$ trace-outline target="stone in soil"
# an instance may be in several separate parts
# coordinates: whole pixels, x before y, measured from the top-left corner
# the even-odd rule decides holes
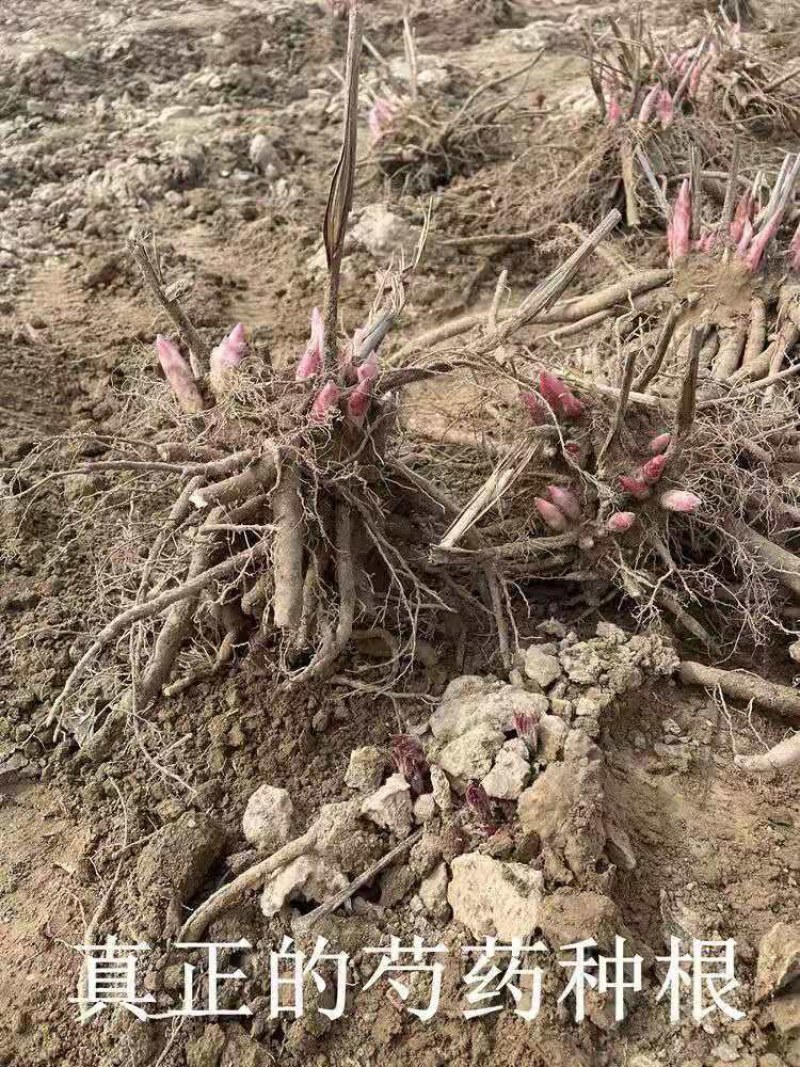
[[[262,852],[274,852],[293,837],[293,803],[287,790],[263,784],[249,798],[243,815],[242,826],[245,839]]]
[[[363,746],[352,751],[345,777],[345,784],[351,788],[366,793],[376,789],[381,785],[385,764],[385,756],[379,749],[373,746]]]
[[[391,776],[382,787],[366,798],[361,805],[361,813],[377,825],[390,831],[400,838],[407,836],[410,831],[413,819],[413,808],[409,784],[400,773]]]
[[[503,862],[477,852],[457,856],[451,863],[452,878],[447,891],[447,899],[453,910],[453,918],[468,928],[474,937],[483,938],[488,935],[496,935],[505,942],[514,937],[524,938],[532,935],[538,925],[545,881],[541,872],[523,864]]]

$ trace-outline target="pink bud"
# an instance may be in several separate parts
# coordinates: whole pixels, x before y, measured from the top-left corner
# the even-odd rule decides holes
[[[244,357],[247,349],[247,344],[243,325],[238,323],[217,347],[213,349],[210,356],[210,370],[212,374],[238,366]]]
[[[317,422],[322,422],[327,420],[335,408],[338,402],[340,394],[339,388],[335,382],[329,381],[324,385],[315,398],[312,405],[309,416],[310,421]]]
[[[582,458],[582,450],[580,445],[574,441],[567,441],[564,446],[564,452],[574,460],[578,464]]]
[[[377,97],[374,102],[368,117],[368,126],[373,144],[379,141],[385,134],[397,111],[397,106],[386,98]]]
[[[377,353],[373,351],[356,369],[357,378],[359,382],[372,382],[377,376],[379,367]]]
[[[656,112],[662,128],[667,128],[673,123],[674,115],[673,98],[667,89],[661,89],[656,106]]]
[[[561,397],[567,391],[567,387],[559,378],[547,371],[541,371],[539,378],[540,392],[545,401],[555,410],[559,410]]]
[[[769,243],[776,234],[782,220],[782,212],[777,211],[770,220],[754,238],[744,257],[746,265],[751,272],[755,272],[759,268],[764,253]]]
[[[715,246],[717,238],[716,232],[707,230],[703,228],[699,237],[694,241],[692,246],[695,250],[706,253],[712,252]]]
[[[347,411],[352,421],[359,425],[363,423],[367,411],[369,407],[371,397],[372,385],[371,380],[365,379],[360,381],[350,394],[347,400]]]
[[[649,122],[653,116],[654,111],[661,92],[660,85],[654,85],[647,93],[642,103],[638,118],[640,122],[645,123]]]
[[[730,236],[734,243],[738,245],[742,237],[746,221],[752,219],[754,205],[752,192],[749,188],[745,193],[743,193],[737,204],[736,210],[730,228]]]
[[[549,421],[549,413],[541,398],[535,393],[531,391],[527,391],[520,394],[520,399],[527,411],[532,421],[536,425],[543,425]]]
[[[498,827],[495,821],[493,805],[483,786],[476,782],[470,782],[465,791],[465,800],[467,805],[477,817],[485,833],[492,835],[497,831]]]
[[[619,476],[619,483],[623,490],[638,500],[646,499],[650,494],[650,487],[643,480],[633,476],[625,475]]]
[[[611,126],[618,126],[622,120],[622,110],[615,92],[610,98],[607,109],[607,123]]]
[[[516,734],[520,738],[534,751],[537,744],[537,732],[536,728],[539,717],[538,712],[533,714],[518,712],[513,715],[513,724]]]
[[[564,532],[568,526],[568,522],[566,516],[551,502],[539,497],[534,497],[534,504],[541,517],[550,528],[559,532]]]
[[[324,338],[324,323],[319,308],[315,307],[312,312],[311,321],[311,335],[305,351],[297,365],[295,377],[298,381],[307,379],[316,376],[320,371],[323,360]]]
[[[690,514],[695,512],[702,503],[701,498],[691,492],[683,490],[673,489],[664,492],[660,498],[660,504],[662,508],[670,511]]]
[[[667,456],[663,454],[659,454],[654,456],[643,464],[638,473],[640,479],[649,485],[655,484],[661,477],[668,461]]]
[[[740,238],[737,245],[736,252],[737,256],[744,257],[753,236],[753,224],[748,217],[744,221]]]
[[[576,419],[584,412],[584,405],[558,377],[546,371],[541,371],[539,381],[541,394],[554,411],[561,414],[568,419]]]
[[[390,748],[392,759],[398,771],[411,785],[413,793],[420,794],[424,787],[424,777],[428,769],[428,763],[421,742],[415,736],[405,733],[392,736],[390,740]]]
[[[584,411],[584,404],[568,390],[561,398],[560,406],[563,416],[569,420],[575,420],[581,417]]]
[[[657,455],[666,451],[671,442],[671,434],[666,432],[652,438],[649,443],[649,449],[651,453]]]
[[[561,512],[569,519],[575,521],[579,521],[581,514],[581,507],[575,495],[570,491],[554,485],[550,485],[546,488],[552,501]]]
[[[608,529],[613,533],[623,533],[630,529],[636,519],[635,513],[631,512],[617,512],[610,516],[608,522]]]
[[[691,227],[692,201],[689,179],[684,179],[674,207],[672,216],[671,251],[673,261],[677,261],[685,257],[689,250],[690,233]]]
[[[800,270],[800,226],[799,224],[789,246],[790,262],[791,269],[796,271]]]
[[[204,407],[203,399],[189,365],[175,345],[167,338],[159,334],[156,338],[156,349],[159,362],[166,377],[181,408],[188,413],[196,413],[202,411]]]

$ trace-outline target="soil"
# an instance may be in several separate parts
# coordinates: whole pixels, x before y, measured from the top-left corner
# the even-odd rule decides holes
[[[623,1025],[576,1024],[556,1002],[558,969],[547,967],[542,1015],[527,1023],[509,1011],[465,1024],[456,974],[448,970],[440,1012],[422,1025],[381,985],[358,995],[343,1021],[270,1019],[266,959],[299,917],[285,911],[265,920],[252,893],[211,927],[215,942],[248,938],[254,949],[229,961],[249,974],[235,991],[254,1016],[142,1023],[121,1008],[79,1024],[75,998],[86,931],[153,947],[141,969],[141,988],[159,998],[177,997],[181,982],[165,946],[191,908],[257,857],[242,834],[242,813],[251,794],[263,783],[289,790],[299,830],[313,822],[321,805],[351,798],[344,779],[352,750],[370,744],[389,754],[392,735],[421,730],[453,677],[499,671],[492,627],[455,620],[444,631],[424,633],[419,659],[393,690],[371,685],[386,651],[356,646],[344,681],[288,694],[277,689],[268,656],[257,650],[115,733],[101,730],[116,702],[112,665],[128,648],[114,649],[82,714],[98,716],[83,746],[44,727],[47,711],[87,640],[133,595],[124,566],[147,550],[137,538],[156,529],[157,508],[173,497],[169,484],[149,486],[150,502],[133,521],[137,484],[108,477],[51,480],[39,486],[25,459],[43,448],[51,473],[96,456],[102,435],[135,434],[134,384],[157,385],[151,342],[170,325],[154,306],[124,246],[135,229],[154,233],[196,325],[214,343],[239,319],[247,325],[256,353],[278,367],[295,358],[306,342],[310,308],[321,301],[320,227],[340,136],[339,79],[347,25],[322,5],[301,0],[117,4],[7,0],[0,17],[0,827],[0,1065],[211,1067],[283,1062],[325,1065],[479,1064],[790,1067],[800,1066],[800,1029],[782,1035],[753,993],[759,946],[774,924],[800,919],[800,788],[796,775],[768,780],[746,776],[732,761],[786,736],[786,723],[652,677],[604,712],[600,742],[605,758],[605,801],[630,839],[636,867],[616,870],[604,882],[635,942],[663,955],[670,935],[736,940],[741,1020],[671,1025],[654,976]],[[445,0],[413,12],[422,70],[443,72],[444,100],[459,101],[482,80],[507,74],[545,46],[502,150],[434,189],[434,229],[399,328],[404,341],[459,314],[488,309],[500,269],[521,296],[575,244],[575,230],[547,219],[531,189],[562,177],[584,157],[590,134],[580,111],[563,101],[592,100],[579,47],[582,20],[632,11],[624,0],[586,4]],[[416,902],[419,877],[403,863],[394,884],[385,876],[315,929],[354,956],[392,934],[450,945],[455,957],[472,936],[447,918],[424,916]],[[542,583],[529,591],[517,624],[523,645],[551,615],[586,639],[603,619],[633,633],[637,622],[618,602],[589,607],[568,588]],[[405,417],[410,428],[480,428],[469,378],[412,389]],[[375,279],[392,251],[353,244],[345,260],[341,300],[343,325],[350,334],[370,310]],[[429,195],[397,194],[364,155],[356,192],[356,216],[368,204],[385,203],[412,235],[424,218]],[[364,2],[367,37],[387,63],[402,60],[404,3]],[[753,31],[796,55],[800,11],[758,6]],[[606,250],[622,264],[657,265],[663,233],[616,237]],[[786,634],[736,664],[792,685]],[[700,25],[701,5],[658,4],[647,12],[658,28]],[[541,239],[476,245],[451,242],[480,233],[529,233]],[[577,282],[576,292],[607,281],[608,263],[598,262]],[[371,52],[365,58],[367,84],[380,85],[386,66]],[[269,164],[254,165],[249,146],[259,132],[267,138]],[[768,130],[765,151],[792,147],[788,131]],[[565,116],[560,140],[539,113],[559,107]],[[468,833],[470,847],[487,852],[500,845]],[[175,855],[157,850],[167,828]],[[502,857],[523,854],[517,837]],[[443,837],[462,833],[444,820]],[[594,208],[575,223],[591,226]]]

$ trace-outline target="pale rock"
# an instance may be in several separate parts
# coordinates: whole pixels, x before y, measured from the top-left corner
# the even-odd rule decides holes
[[[575,703],[575,713],[576,717],[581,718],[588,717],[597,718],[599,714],[600,710],[598,703],[592,699],[582,696]]]
[[[523,864],[503,862],[483,854],[472,852],[454,858],[451,865],[452,876],[447,893],[447,899],[453,910],[453,918],[468,928],[474,937],[482,939],[488,935],[497,935],[504,943],[515,937],[525,938],[531,935],[538,925],[544,884],[543,873]]]
[[[779,994],[782,989],[800,977],[800,923],[791,923],[779,922],[774,924],[764,936],[759,946],[755,985],[755,998],[757,1002],[775,994]]]
[[[530,756],[530,751],[525,740],[519,737],[515,737],[508,740],[503,744],[502,749],[507,752],[515,753],[523,759],[529,762]]]
[[[495,730],[506,731],[513,729],[513,719],[516,714],[530,715],[535,719],[548,711],[549,702],[546,696],[506,684],[493,677],[463,676],[451,682],[446,689],[439,706],[430,718],[430,725],[434,738],[441,742],[447,742],[465,733],[480,723],[490,724]]]
[[[641,954],[646,968],[655,958],[652,950],[638,939],[625,923],[617,905],[606,895],[596,892],[581,892],[571,888],[561,888],[549,893],[543,901],[539,918],[539,925],[550,946],[562,946],[588,938],[594,939],[601,951],[609,953],[613,950],[616,936],[624,937],[627,943],[626,952]]]
[[[495,759],[505,740],[504,732],[487,722],[479,724],[462,735],[456,736],[438,751],[435,758],[439,766],[450,776],[458,790],[462,792],[470,779],[481,779],[489,773]]]
[[[345,784],[349,787],[366,793],[377,789],[382,781],[385,764],[385,756],[380,750],[373,746],[365,746],[352,750],[345,778]]]
[[[800,1034],[800,992],[777,996],[771,1005],[771,1013],[773,1025],[778,1032],[786,1036],[791,1036],[795,1034]]]
[[[603,780],[602,761],[581,759],[550,763],[542,774],[519,797],[518,810],[522,831],[538,833],[547,860],[549,853],[555,863],[563,863],[581,880],[596,870],[597,861],[605,853],[606,835],[602,816],[603,804]]]
[[[758,1058],[758,1067],[784,1067],[784,1063],[780,1058],[780,1057],[773,1053],[768,1053]]]
[[[436,804],[432,792],[418,797],[414,803],[413,808],[415,822],[419,824],[424,824],[430,821],[436,813]]]
[[[615,644],[624,644],[627,640],[627,636],[624,630],[615,624],[604,621],[599,621],[596,627],[596,635],[601,638],[608,640]]]
[[[262,133],[257,133],[250,142],[248,153],[251,164],[268,177],[276,177],[279,170],[279,161],[275,147],[271,140]]]
[[[173,105],[165,108],[160,112],[158,121],[162,124],[166,124],[183,119],[190,118],[193,114],[193,109],[185,105]]]
[[[419,896],[428,914],[435,919],[442,919],[446,917],[448,912],[447,894],[448,884],[448,870],[445,862],[440,862],[428,876],[420,883]]]
[[[452,792],[449,781],[445,772],[438,766],[434,764],[430,768],[430,773],[432,788],[432,793],[436,806],[443,812],[448,812],[452,810],[453,806],[453,799]]]
[[[566,760],[578,761],[584,759],[595,761],[601,758],[601,751],[584,731],[581,724],[580,728],[570,730],[564,746],[564,756]]]
[[[550,698],[550,705],[552,714],[556,715],[568,723],[572,720],[574,713],[574,705],[572,701],[558,697],[553,697],[551,693]]]
[[[360,245],[375,257],[402,251],[409,255],[415,247],[416,237],[412,229],[407,223],[381,203],[369,204],[361,211],[359,219],[352,228],[351,237],[354,243]]]
[[[381,833],[374,824],[363,819],[361,813],[363,798],[356,796],[346,801],[322,804],[314,824],[316,835],[315,851],[328,863],[347,874],[356,875],[372,862],[384,854],[385,848]]]
[[[726,1042],[721,1042],[711,1049],[711,1054],[718,1063],[727,1063],[731,1064],[736,1062],[739,1058],[739,1051],[733,1045]]]
[[[413,808],[409,784],[400,773],[391,776],[384,785],[365,799],[361,807],[361,813],[377,825],[388,830],[401,838],[407,836],[411,829],[413,817]]]
[[[430,874],[437,865],[443,859],[444,849],[444,843],[442,838],[438,835],[428,832],[412,847],[409,853],[408,864],[418,877],[422,878]]]
[[[542,762],[551,763],[558,759],[563,751],[565,741],[569,732],[569,727],[564,720],[556,716],[547,714],[542,716],[537,726],[537,758]]]
[[[348,881],[341,871],[328,864],[314,852],[304,854],[283,868],[266,884],[261,897],[261,911],[268,918],[276,915],[285,904],[298,899],[319,904],[333,897],[348,885]]]
[[[441,91],[447,88],[451,81],[451,77],[446,59],[439,55],[417,55],[416,79],[418,87]],[[407,59],[403,56],[395,56],[390,61],[389,68],[392,78],[402,82],[410,82],[411,75]]]
[[[561,667],[557,657],[542,651],[538,646],[531,646],[524,652],[524,670],[527,677],[538,685],[544,690],[561,676]]]
[[[530,776],[530,764],[527,758],[523,758],[518,751],[508,749],[504,747],[498,752],[494,765],[489,773],[482,779],[482,784],[488,795],[497,799],[512,800],[517,799],[527,784]]]
[[[609,860],[622,870],[631,871],[636,868],[636,858],[629,835],[624,829],[606,819],[605,824],[607,837],[606,844],[606,854]]]
[[[245,838],[260,851],[273,853],[293,837],[293,803],[287,790],[263,784],[249,798],[242,818],[242,827]]]

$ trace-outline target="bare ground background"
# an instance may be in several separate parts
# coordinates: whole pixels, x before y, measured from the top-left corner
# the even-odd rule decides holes
[[[118,593],[113,570],[98,593],[95,580],[106,555],[102,532],[84,520],[92,503],[116,530],[124,530],[131,489],[83,478],[2,507],[0,610],[0,1063],[255,1065],[285,1059],[320,1064],[611,1064],[718,1065],[798,1067],[800,1038],[778,1034],[766,1008],[753,1006],[752,987],[759,942],[776,921],[796,921],[800,912],[800,808],[796,778],[773,782],[744,778],[731,756],[782,736],[780,724],[662,680],[625,698],[606,727],[607,791],[634,847],[638,865],[618,878],[614,898],[635,937],[661,951],[667,914],[692,933],[737,938],[744,1022],[670,1028],[662,1008],[642,1003],[622,1028],[577,1027],[550,1006],[533,1025],[505,1013],[494,1021],[464,1025],[453,989],[434,1023],[422,1027],[375,989],[342,1021],[320,1034],[301,1022],[285,1030],[269,1020],[263,1000],[252,1024],[224,1024],[225,1039],[195,1020],[180,1027],[144,1026],[120,1012],[82,1028],[75,1021],[76,943],[121,862],[105,931],[159,941],[169,901],[149,897],[137,863],[155,832],[194,812],[218,822],[226,843],[186,900],[201,898],[227,875],[224,857],[244,850],[240,818],[248,795],[263,782],[289,788],[302,824],[322,803],[349,795],[343,781],[351,749],[368,743],[384,748],[398,728],[424,720],[451,677],[492,668],[491,633],[453,634],[407,684],[419,697],[399,700],[335,686],[316,693],[277,696],[258,654],[163,706],[132,735],[88,756],[38,737],[34,726],[60,686],[84,637],[110,615]],[[305,342],[309,308],[319,300],[319,223],[339,142],[339,82],[345,25],[314,4],[9,3],[0,14],[0,463],[10,470],[41,437],[71,429],[120,432],[122,365],[154,375],[151,341],[163,327],[123,247],[133,226],[152,228],[192,287],[189,305],[198,325],[220,333],[240,318],[275,364],[293,357]],[[433,235],[403,318],[404,337],[488,303],[501,267],[521,294],[555,262],[574,235],[552,227],[545,241],[503,246],[446,243],[479,232],[523,232],[543,224],[530,205],[531,162],[555,184],[578,162],[584,149],[574,123],[586,79],[577,48],[579,18],[624,10],[624,4],[473,5],[452,1],[415,12],[419,55],[449,93],[460,78],[506,73],[546,44],[547,51],[527,79],[537,110],[563,110],[562,139],[540,142],[531,116],[510,159],[493,160],[438,190]],[[354,949],[386,934],[434,933],[442,925],[420,917],[409,884],[330,928]],[[348,330],[357,325],[371,302],[372,280],[398,239],[373,238],[352,245],[345,267],[343,302]],[[423,218],[425,198],[391,196],[365,164],[360,172],[355,211],[385,202],[412,234]],[[260,964],[285,927],[248,904],[232,911],[216,934],[251,938]],[[611,607],[588,614],[543,590],[533,597],[529,630],[552,613],[587,636],[600,618],[630,624]],[[401,4],[365,4],[368,35],[389,62],[402,55]],[[460,409],[448,387],[419,389],[407,418],[458,424]],[[757,31],[773,35],[790,55],[800,17],[795,4],[758,11]],[[782,639],[750,665],[792,684]],[[652,17],[661,26],[703,16],[700,5],[661,5]],[[614,242],[613,255],[647,264],[654,246],[629,236]],[[254,164],[248,150],[257,132],[268,139],[264,158]],[[264,997],[264,983],[254,978],[240,992],[251,1002]],[[163,978],[156,966],[147,979],[161,991]]]

